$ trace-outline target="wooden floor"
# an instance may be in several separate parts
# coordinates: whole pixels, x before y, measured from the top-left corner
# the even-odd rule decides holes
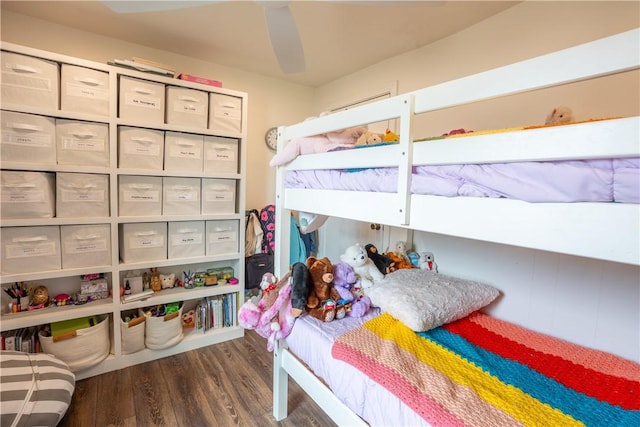
[[[245,331],[245,337],[78,381],[72,402],[59,426],[124,426],[128,427],[171,426],[207,427],[212,426],[282,426],[286,427],[319,426],[335,426],[334,422],[291,380],[289,380],[289,416],[281,422],[274,421],[272,414],[272,354],[266,350],[266,341],[253,331]]]

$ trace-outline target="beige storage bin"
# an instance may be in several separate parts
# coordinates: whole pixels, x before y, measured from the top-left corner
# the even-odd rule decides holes
[[[172,86],[168,86],[166,97],[166,123],[168,124],[189,127],[201,128],[206,129],[208,117],[208,93],[203,91],[187,88]]]
[[[31,227],[4,227],[0,236],[1,272],[5,274],[30,273],[61,269],[60,240],[60,230],[58,226],[35,226]]]
[[[145,342],[146,316],[140,315],[133,318],[127,322],[127,321],[120,319],[121,343],[121,354],[131,354],[143,350],[145,347]]]
[[[220,131],[234,133],[241,133],[242,125],[242,99],[237,97],[215,93],[210,93],[209,118],[209,129],[216,131]]]
[[[182,318],[183,307],[180,307],[179,311],[160,317],[148,316],[145,321],[145,343],[146,347],[152,350],[161,350],[176,345],[183,339]]]
[[[205,255],[205,225],[204,221],[181,221],[177,222],[168,222],[168,258],[171,259],[179,258],[200,257]]]
[[[110,97],[109,88],[109,74],[106,72],[68,64],[62,64],[61,68],[60,99],[60,104],[61,110],[73,112],[108,116],[110,105],[109,101]]]
[[[213,174],[214,173],[230,173],[237,174],[239,162],[238,155],[238,148],[239,143],[237,139],[209,136],[205,136],[204,143],[204,163],[203,168],[205,173]]]
[[[206,223],[206,256],[229,254],[237,254],[239,251],[239,220],[208,220]]]
[[[111,229],[109,224],[98,224],[94,225],[66,225],[60,226],[61,254],[62,269],[106,266],[111,265]]]
[[[119,233],[119,249],[120,259],[125,263],[129,263],[151,261],[155,261],[167,259],[167,222],[157,222],[155,223],[132,223],[120,224]]]
[[[4,219],[45,218],[50,218],[55,216],[55,173],[45,172],[11,171],[5,170],[0,173],[0,191],[1,195],[0,212],[0,216]]]
[[[162,213],[164,216],[173,215],[199,215],[201,207],[201,182],[200,178],[163,177],[163,182],[162,186],[163,190],[163,208]]]
[[[59,63],[29,56],[3,51],[0,55],[0,63],[2,68],[1,89],[1,96],[3,105],[21,105],[31,107],[57,110],[59,106]]]
[[[158,216],[162,215],[162,177],[137,176],[119,175],[118,194],[118,215],[122,217],[125,216]]]
[[[108,168],[110,164],[109,139],[109,125],[105,123],[86,122],[60,119],[56,119],[56,126],[57,154],[57,162],[59,165],[92,166]]]
[[[202,178],[202,214],[227,214],[236,212],[236,180],[226,179]]]
[[[109,217],[110,213],[109,180],[109,175],[77,173],[67,173],[59,172],[56,176],[56,216],[62,218],[98,218]]]
[[[45,336],[39,332],[39,338],[43,353],[51,354],[55,356],[66,363],[73,372],[76,372],[88,369],[100,363],[108,356],[110,349],[109,326],[109,317],[105,316],[99,320],[97,325],[90,327],[76,330],[75,335],[66,339],[54,341],[52,337]]]
[[[118,168],[126,168],[152,170],[162,170],[164,159],[164,131],[123,126],[118,128],[118,155],[119,157]]]
[[[165,145],[164,168],[167,171],[176,171],[194,173],[200,173],[203,169],[203,144],[204,138],[202,135],[198,135],[176,132],[167,131],[165,135]]]
[[[4,162],[22,162],[32,164],[56,165],[55,119],[42,116],[7,111],[1,110],[0,114],[1,130],[1,148],[0,159]]]
[[[165,103],[165,88],[164,84],[125,76],[120,76],[119,99],[119,117],[136,122],[145,123],[164,123]]]

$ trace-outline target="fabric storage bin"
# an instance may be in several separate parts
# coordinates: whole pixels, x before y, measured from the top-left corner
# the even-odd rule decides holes
[[[239,220],[208,220],[206,223],[206,256],[228,254],[235,254],[239,252]]]
[[[207,129],[208,111],[208,93],[203,91],[187,88],[172,86],[168,86],[166,96],[166,123],[173,125],[202,128]]]
[[[120,318],[121,344],[121,354],[129,354],[137,352],[145,348],[145,341],[146,317],[142,314],[137,316],[132,316],[132,320],[126,321]]]
[[[162,215],[162,177],[134,176],[123,175],[119,176],[118,193],[118,216],[158,216]]]
[[[0,114],[1,130],[1,152],[0,157],[3,162],[21,162],[33,164],[41,164],[56,165],[55,119],[42,116],[6,111],[2,110]]]
[[[32,227],[4,227],[0,236],[1,266],[1,271],[6,274],[27,273],[61,269],[60,240],[60,230],[58,226],[34,226]]]
[[[60,226],[61,253],[62,269],[77,268],[111,265],[111,229],[109,224],[97,224],[95,225],[76,225]]]
[[[162,215],[199,215],[201,207],[201,182],[200,178],[163,177],[163,206]]]
[[[238,145],[239,143],[237,139],[226,138],[210,136],[204,136],[204,160],[203,169],[205,173],[238,173]]]
[[[110,213],[109,182],[109,175],[77,173],[67,173],[59,172],[56,176],[56,216],[62,218],[86,218],[109,217]]]
[[[202,178],[202,214],[214,214],[235,213],[236,209],[236,180],[226,179]]]
[[[122,262],[126,263],[163,260],[167,258],[167,222],[158,222],[156,223],[132,223],[120,224],[119,235],[119,251]]]
[[[53,355],[65,362],[73,372],[81,371],[92,367],[100,363],[108,356],[110,349],[109,326],[109,317],[105,316],[101,318],[95,317],[98,323],[90,327],[78,329],[73,333],[69,334],[68,338],[54,341],[53,337],[44,336],[40,331],[39,338],[43,353],[48,353]]]
[[[200,257],[205,255],[205,221],[182,221],[178,222],[168,222],[168,259],[195,257]]]
[[[167,171],[182,171],[194,173],[202,172],[203,168],[203,146],[204,136],[198,135],[167,131],[165,135],[164,169]]]
[[[209,129],[219,131],[237,133],[241,133],[242,121],[242,99],[237,97],[215,93],[210,93],[209,118]]]
[[[145,343],[146,347],[152,350],[161,350],[176,345],[183,339],[182,318],[183,307],[181,306],[179,310],[161,317],[147,316],[145,323]]]
[[[138,122],[151,123],[164,123],[165,106],[165,88],[164,84],[125,76],[120,76],[119,99],[119,117],[125,119]]]
[[[118,168],[130,168],[152,170],[162,170],[164,159],[164,131],[123,126],[118,128],[118,153],[119,157]]]
[[[61,110],[74,112],[107,116],[109,115],[109,74],[106,72],[68,64],[61,64],[60,93],[60,106]]]
[[[45,172],[11,171],[4,170],[0,175],[1,193],[0,214],[3,219],[46,218],[50,218],[55,216],[55,173]]]
[[[85,122],[61,119],[56,119],[56,126],[57,154],[57,164],[62,165],[93,166],[109,168],[110,164],[109,139],[109,125],[105,123],[101,123]]]
[[[59,105],[59,65],[55,62],[29,56],[3,51],[0,55],[0,63],[2,67],[1,92],[2,102],[7,105],[12,104],[57,110]]]

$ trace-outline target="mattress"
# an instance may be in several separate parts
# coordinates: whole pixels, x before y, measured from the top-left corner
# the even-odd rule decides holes
[[[412,170],[411,193],[416,194],[452,197],[466,196],[516,199],[529,202],[603,202],[640,203],[640,158],[623,158],[619,159],[609,159],[483,164],[423,166],[414,166]],[[285,178],[285,188],[380,192],[397,193],[398,168],[371,168],[358,170],[305,170],[287,171]]]

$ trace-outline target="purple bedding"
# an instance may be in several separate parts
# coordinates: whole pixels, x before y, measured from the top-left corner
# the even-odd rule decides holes
[[[640,203],[640,158],[585,160],[462,165],[414,166],[411,188],[412,194],[437,195],[451,197],[464,196],[518,199],[529,202],[605,202]],[[397,168],[373,168],[350,172],[345,170],[323,170],[287,171],[284,185],[288,188],[308,188],[355,191],[388,192],[397,192]]]

